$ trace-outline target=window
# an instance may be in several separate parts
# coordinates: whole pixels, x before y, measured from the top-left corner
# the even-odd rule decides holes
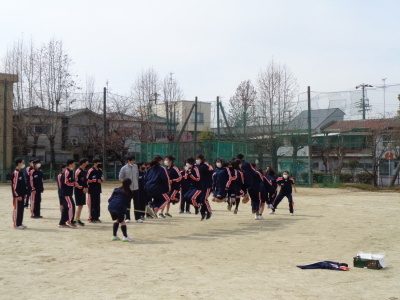
[[[155,133],[155,137],[156,139],[160,139],[165,138],[165,132],[163,131],[156,131]]]
[[[204,113],[202,112],[198,112],[197,115],[197,123],[200,124],[204,124]],[[191,116],[191,123],[195,123],[195,113],[193,112]]]
[[[32,130],[33,134],[46,134],[51,132],[51,125],[32,125],[31,128],[31,132]]]

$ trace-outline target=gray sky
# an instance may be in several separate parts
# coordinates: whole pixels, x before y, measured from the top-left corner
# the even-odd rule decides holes
[[[198,96],[200,101],[214,101],[217,94],[227,101],[241,81],[249,79],[255,83],[259,70],[267,65],[272,58],[277,62],[286,64],[298,79],[299,93],[305,91],[309,84],[313,91],[331,92],[354,89],[359,83],[366,83],[376,86],[382,86],[382,78],[387,78],[386,84],[399,84],[400,26],[399,16],[400,1],[344,0],[277,1],[235,0],[193,1],[189,0],[149,1],[124,0],[108,1],[99,0],[93,1],[57,1],[51,0],[23,1],[16,0],[1,2],[0,35],[0,56],[3,57],[8,46],[21,37],[28,41],[31,37],[37,43],[47,42],[52,37],[62,40],[74,62],[73,67],[83,84],[87,75],[94,76],[99,92],[108,80],[113,93],[124,94],[128,92],[138,73],[152,66],[162,78],[172,72],[184,90],[186,100]],[[400,93],[400,85],[386,90],[386,111],[395,111],[398,106],[397,93]],[[383,111],[383,91],[379,89],[368,94],[373,108],[371,114]]]

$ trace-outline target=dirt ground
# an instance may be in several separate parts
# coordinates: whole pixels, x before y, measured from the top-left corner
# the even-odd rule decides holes
[[[47,183],[43,194],[42,211],[43,219],[31,219],[26,209],[23,223],[29,227],[24,230],[14,230],[11,219],[12,205],[10,186],[0,185],[0,216],[2,227],[0,234],[0,299],[65,299],[69,297],[85,299],[391,299],[400,299],[400,193],[375,193],[341,189],[299,188],[295,198],[295,216],[290,216],[285,198],[274,216],[264,212],[265,220],[254,220],[249,204],[241,204],[237,216],[227,210],[225,204],[212,203],[213,215],[211,219],[201,222],[198,215],[178,214],[178,206],[171,206],[172,218],[147,220],[143,224],[128,223],[128,233],[136,242],[130,243],[109,240],[112,234],[112,223],[107,210],[107,198],[118,183],[106,183],[103,190],[101,224],[88,224],[76,229],[59,229],[57,225],[60,217],[55,183]],[[296,265],[328,260],[347,263],[352,267],[352,260],[358,251],[377,253],[385,252],[388,268],[380,270],[352,268],[347,272],[326,270],[300,270]],[[88,213],[85,206],[84,217]]]

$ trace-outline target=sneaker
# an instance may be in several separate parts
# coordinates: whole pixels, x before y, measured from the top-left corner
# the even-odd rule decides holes
[[[195,207],[195,214],[197,215],[199,212],[199,207]]]
[[[172,217],[172,215],[168,213],[166,213],[165,216]]]
[[[103,222],[99,219],[97,219],[96,221],[97,223],[101,223]]]
[[[293,214],[295,213],[290,213],[291,216],[295,215]]]
[[[145,216],[143,215],[139,218],[143,221],[145,218]]]
[[[60,228],[69,228],[69,226],[65,224],[62,224],[57,226]]]
[[[158,216],[162,218],[165,218],[165,215],[161,213],[158,215]]]
[[[83,226],[86,224],[84,223],[80,220],[75,221],[77,222],[77,224],[81,225],[79,226]]]
[[[255,220],[259,220],[259,215],[256,215],[255,218]]]
[[[231,211],[232,205],[229,201],[227,205],[227,210]]]
[[[114,234],[111,238],[112,241],[116,241],[121,239],[117,236],[114,236]]]
[[[206,214],[202,212],[201,213],[201,221],[202,221],[206,218]]]
[[[207,216],[206,219],[210,219],[212,215],[212,213],[207,212]]]
[[[275,212],[276,211],[272,210],[268,213],[273,214],[275,214]]]
[[[141,219],[137,219],[136,222],[139,223],[143,223],[143,220]]]
[[[27,226],[22,224],[21,226],[24,226],[22,227],[27,228]]]
[[[128,223],[130,222],[130,219],[126,219],[125,222]]]
[[[179,214],[183,214],[185,212],[181,210],[180,212],[179,210]]]
[[[75,223],[67,222],[66,225],[72,228],[77,228],[77,225]]]
[[[264,220],[264,218],[261,214],[257,217],[259,217],[259,220]]]
[[[146,210],[149,215],[153,218],[158,218],[157,214],[155,213],[153,209],[149,206],[147,206],[147,210]]]
[[[123,237],[122,241],[125,242],[132,242],[135,240],[131,238],[127,236],[128,237]]]
[[[233,213],[236,214],[237,214],[238,210],[236,208]]]
[[[22,225],[18,225],[20,226],[15,227],[15,229],[25,229],[26,227]]]
[[[97,221],[93,219],[88,219],[88,222],[91,223],[97,223]]]
[[[191,214],[191,211],[186,211],[187,214]]]

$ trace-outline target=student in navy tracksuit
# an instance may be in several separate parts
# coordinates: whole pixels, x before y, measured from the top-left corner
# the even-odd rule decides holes
[[[113,234],[111,238],[112,241],[116,241],[121,239],[116,235],[120,224],[123,235],[122,241],[127,242],[133,242],[134,240],[128,236],[127,231],[127,226],[125,220],[125,216],[127,212],[128,204],[132,198],[133,192],[131,189],[132,180],[130,178],[126,178],[122,180],[122,186],[118,188],[114,189],[112,194],[108,201],[109,204],[108,207],[112,220],[114,221],[113,226]]]
[[[272,211],[269,213],[274,214],[277,207],[281,201],[284,197],[287,197],[289,203],[289,207],[290,215],[294,214],[293,206],[294,204],[292,195],[292,191],[293,189],[296,193],[295,180],[291,177],[289,177],[289,173],[288,171],[284,171],[283,173],[283,177],[279,177],[276,181],[278,188],[277,195],[273,203]]]
[[[167,194],[170,190],[170,181],[167,170],[162,166],[163,160],[162,156],[156,155],[150,163],[150,167],[147,171],[145,178],[145,189],[148,195],[153,198],[153,201],[148,209],[149,209],[151,215],[157,217],[157,212],[165,207],[170,201],[168,194]]]
[[[267,166],[266,171],[264,175],[264,181],[268,197],[267,200],[267,207],[270,208],[272,207],[272,204],[276,195],[277,186],[276,182],[277,176],[275,171],[271,166]]]
[[[207,162],[206,161],[204,155],[200,154],[196,157],[196,165],[198,168],[200,172],[200,174],[202,185],[201,206],[200,210],[202,217],[203,220],[205,215],[206,217],[207,215],[207,219],[211,219],[212,212],[210,204],[208,200],[208,198],[211,192],[212,184],[212,176],[214,172],[213,167]]]
[[[258,220],[263,219],[263,217],[260,213],[261,206],[263,201],[263,195],[262,193],[264,189],[263,178],[263,177],[262,173],[256,170],[256,166],[253,162],[250,165],[252,169],[253,179],[253,183],[252,185],[248,187],[248,191],[251,202],[252,207],[252,211],[255,215],[255,219]]]
[[[62,187],[61,177],[67,166],[65,163],[62,163],[60,166],[61,171],[57,176],[57,181],[58,193],[60,209],[60,213],[62,213],[63,207],[63,199],[61,195],[61,185]]]
[[[31,196],[31,218],[44,218],[40,215],[41,203],[41,196],[44,190],[43,181],[43,172],[40,170],[41,164],[40,160],[37,159],[33,161],[33,168],[30,172],[30,184],[32,189]]]
[[[87,158],[83,158],[79,160],[80,166],[75,172],[75,183],[74,192],[76,204],[77,209],[76,210],[75,223],[79,224],[80,226],[84,226],[85,224],[80,220],[81,216],[81,213],[84,205],[86,205],[86,195],[88,191],[87,174],[87,173],[86,169],[89,163],[89,161]]]
[[[29,202],[31,195],[32,189],[30,183],[30,173],[33,168],[33,164],[34,158],[30,158],[32,159],[29,159],[29,165],[25,170],[25,179],[27,186],[27,193],[25,196],[24,203],[24,207],[27,208],[29,207]]]
[[[180,209],[179,214],[187,212],[185,213],[191,214],[190,207],[190,203],[184,200],[183,198],[185,194],[189,191],[190,187],[190,180],[186,175],[187,166],[186,168],[186,161],[183,168],[180,172],[182,179],[180,183]]]
[[[228,163],[228,167],[230,175],[230,185],[228,189],[228,204],[227,208],[230,212],[232,208],[232,206],[236,204],[237,200],[238,189],[237,182],[238,176],[241,176],[239,172],[235,167],[235,160],[230,160]],[[236,214],[237,210],[233,212]],[[239,199],[238,201],[240,201],[240,197]]]
[[[226,161],[222,158],[217,158],[215,162],[215,170],[212,177],[213,181],[213,186],[212,188],[213,192],[213,196],[212,201],[215,202],[226,202],[228,197],[228,192],[231,182],[230,172],[227,166],[227,165]]]
[[[244,196],[243,188],[244,182],[244,175],[242,171],[241,172],[241,167],[242,167],[240,159],[234,158],[232,160],[232,166],[235,171],[236,169],[236,178],[232,183],[232,188],[236,193],[235,210],[232,212],[236,215],[237,214],[239,210],[240,198]]]
[[[15,229],[24,229],[27,227],[22,224],[23,220],[24,210],[24,199],[27,192],[27,187],[26,185],[24,173],[21,171],[25,166],[24,160],[21,158],[16,158],[15,163],[16,167],[12,174],[11,183],[11,187],[13,198],[13,225]]]
[[[93,159],[93,168],[89,169],[87,174],[88,190],[88,197],[87,202],[89,214],[88,221],[91,223],[101,223],[100,216],[100,206],[102,189],[101,187],[101,183],[104,182],[103,172],[101,168],[100,169],[101,163],[101,159],[97,157]]]
[[[186,202],[193,205],[197,210],[200,206],[202,199],[201,197],[203,185],[201,181],[201,177],[200,172],[198,168],[195,164],[195,160],[192,156],[186,160],[186,165],[185,178],[189,179],[190,186],[188,191],[184,194],[183,199]],[[207,216],[202,214],[202,221]]]
[[[60,178],[61,184],[61,193],[63,208],[60,221],[58,226],[61,228],[69,227],[76,228],[77,226],[74,220],[75,214],[75,203],[73,198],[73,194],[75,183],[75,174],[74,170],[76,165],[74,159],[68,159],[66,164],[68,165],[66,167]]]
[[[145,190],[144,179],[146,172],[145,164],[144,162],[141,162],[137,163],[139,175],[138,178],[138,187],[139,185],[138,194],[140,206],[139,210],[141,210],[141,218],[142,222],[145,218],[145,214],[146,215],[144,212],[146,208],[147,203],[150,201]],[[150,217],[150,215],[147,216]]]
[[[169,213],[170,204],[172,203],[174,205],[179,202],[180,198],[180,183],[182,179],[182,176],[178,167],[174,166],[175,157],[171,156],[173,155],[169,155],[164,158],[164,164],[168,172],[169,178],[171,182],[171,188],[168,194],[170,201],[162,210],[159,216],[162,217],[169,216],[167,217],[173,217]],[[164,210],[165,208],[166,210],[165,216],[163,214]]]
[[[241,170],[243,172],[244,178],[244,183],[242,189],[244,193],[244,200],[242,200],[247,202],[249,197],[248,188],[252,186],[253,186],[254,176],[254,170],[251,166],[250,163],[245,160],[244,159],[244,155],[240,153],[236,155],[238,160],[239,159],[240,160]]]

